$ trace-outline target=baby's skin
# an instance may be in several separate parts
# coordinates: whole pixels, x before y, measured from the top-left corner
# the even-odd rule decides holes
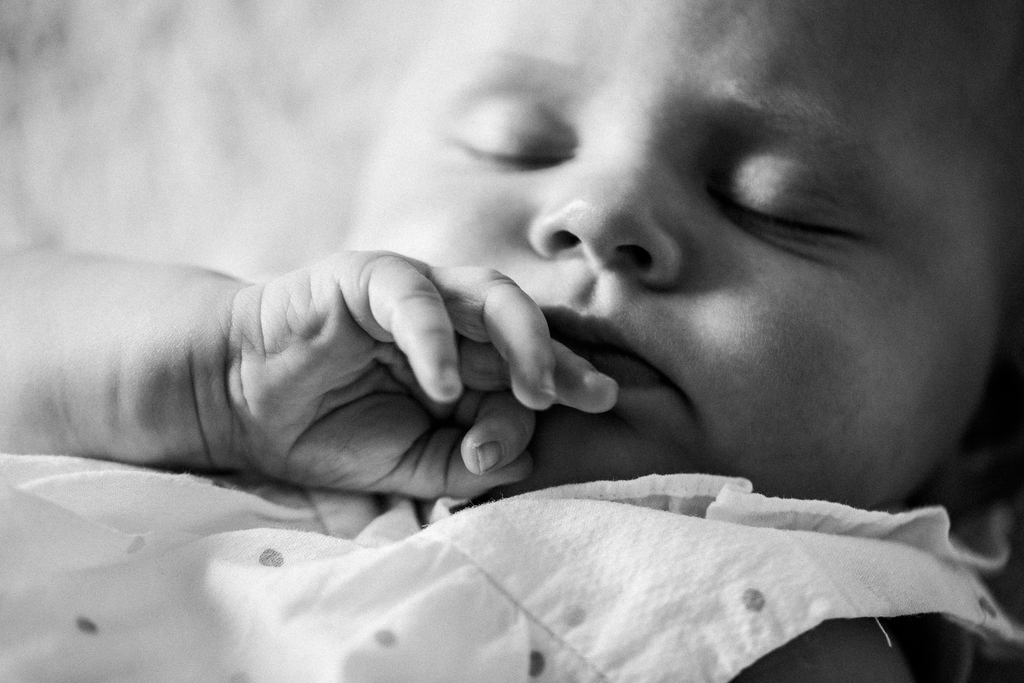
[[[246,470],[299,485],[397,493],[423,498],[476,496],[497,485],[523,479],[532,467],[526,449],[533,433],[535,412],[558,404],[588,412],[607,411],[616,401],[617,384],[552,338],[539,307],[505,276],[484,268],[437,268],[387,252],[343,252],[264,284],[247,284],[199,269],[133,265],[39,253],[9,259],[0,269],[6,281],[0,325],[8,339],[23,339],[8,346],[0,436],[3,451],[87,454],[144,464],[233,471]],[[47,291],[24,298],[25,288]]]

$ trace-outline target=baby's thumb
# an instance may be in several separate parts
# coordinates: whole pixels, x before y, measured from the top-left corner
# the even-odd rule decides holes
[[[494,488],[523,480],[533,471],[533,457],[527,452],[522,452],[509,463],[487,471],[483,474],[475,474],[468,469],[460,453],[456,449],[449,461],[449,470],[443,495],[456,498],[475,498]]]

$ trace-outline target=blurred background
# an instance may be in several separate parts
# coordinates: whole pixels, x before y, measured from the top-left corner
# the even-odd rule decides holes
[[[372,136],[374,121],[415,37],[426,2],[393,0],[0,0],[0,249],[44,244],[149,259],[195,263],[250,278],[283,271],[332,251],[346,223],[362,154]]]

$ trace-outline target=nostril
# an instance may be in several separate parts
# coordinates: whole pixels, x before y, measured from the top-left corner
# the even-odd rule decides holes
[[[579,237],[568,231],[560,230],[553,233],[549,238],[552,251],[557,252],[570,249],[581,243]]]
[[[650,252],[644,248],[637,245],[621,245],[616,249],[624,260],[638,268],[645,271],[649,269],[653,263],[653,258]]]

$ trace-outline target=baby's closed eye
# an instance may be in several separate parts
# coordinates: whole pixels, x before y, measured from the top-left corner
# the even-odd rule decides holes
[[[473,158],[502,167],[519,170],[532,170],[551,167],[574,156],[577,141],[575,131],[567,122],[537,102],[519,97],[500,96],[471,102],[454,115],[447,137],[450,142]]]
[[[728,220],[755,236],[783,246],[841,246],[866,239],[865,222],[853,202],[833,195],[826,180],[797,162],[768,155],[741,159],[722,172],[715,172],[707,185],[707,193]]]

